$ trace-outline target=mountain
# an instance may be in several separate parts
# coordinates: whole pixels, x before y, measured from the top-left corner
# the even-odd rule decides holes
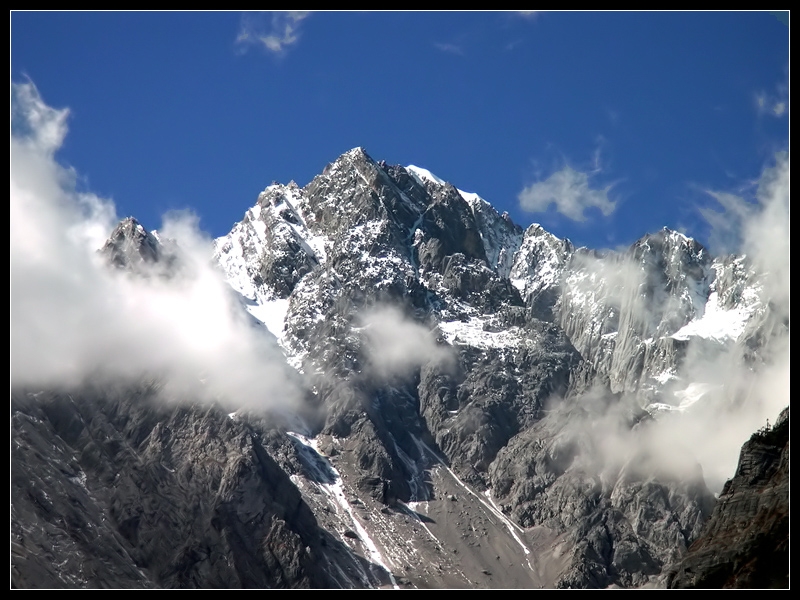
[[[713,257],[697,242],[669,229],[646,235],[624,252],[576,248],[535,224],[524,230],[477,195],[463,192],[424,169],[377,163],[360,147],[343,154],[305,186],[272,184],[227,235],[214,241],[214,262],[230,287],[230,310],[245,318],[266,344],[279,348],[283,363],[262,372],[280,397],[289,380],[298,399],[258,407],[229,396],[213,402],[178,397],[157,373],[129,381],[98,381],[55,389],[11,390],[11,578],[13,587],[620,587],[721,584],[720,578],[687,578],[675,573],[718,568],[727,556],[716,550],[729,497],[755,484],[735,476],[717,500],[711,489],[725,481],[702,460],[700,433],[713,446],[727,421],[754,403],[753,383],[768,365],[769,350],[788,337],[788,322],[765,296],[762,272],[745,256]],[[130,217],[114,230],[101,252],[109,266],[141,280],[189,277],[179,244],[150,233]],[[737,537],[737,562],[759,548],[760,536]],[[775,459],[788,467],[787,455],[762,453],[760,471],[772,473]],[[789,541],[784,521],[767,518],[774,539]],[[781,486],[768,510],[778,515],[784,499]],[[783,579],[735,578],[744,585]],[[698,566],[682,567],[700,552]]]
[[[787,406],[771,429],[767,426],[753,435],[743,447],[735,476],[727,482],[712,515],[702,534],[690,547],[688,552],[676,566],[671,568],[667,580],[669,587],[789,588],[789,542],[787,534],[789,527],[789,410]]]

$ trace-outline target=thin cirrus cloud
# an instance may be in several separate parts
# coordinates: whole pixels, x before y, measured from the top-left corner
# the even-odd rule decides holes
[[[788,104],[785,100],[770,96],[765,93],[760,93],[756,95],[756,103],[759,114],[765,114],[776,117],[783,117],[787,112],[788,108]]]
[[[260,46],[275,54],[282,54],[291,46],[296,44],[299,40],[300,34],[300,26],[303,20],[312,14],[308,11],[274,11],[270,13],[245,13],[242,17],[239,33],[236,40],[237,44],[244,47],[252,45]]]
[[[443,43],[435,42],[434,47],[443,52],[452,54],[457,55],[465,55],[462,47],[458,45],[449,43]]]
[[[788,100],[788,74],[787,81],[776,84],[773,94],[763,91],[761,91],[755,94],[755,102],[758,113],[779,118],[788,114],[789,105]]]
[[[610,200],[608,196],[611,186],[600,189],[591,189],[589,182],[589,174],[578,171],[567,165],[563,169],[552,174],[544,181],[537,182],[524,188],[518,195],[520,207],[529,212],[544,212],[553,204],[557,211],[571,220],[583,222],[587,219],[585,211],[590,208],[598,208],[605,217],[611,215],[616,207],[616,202]]]

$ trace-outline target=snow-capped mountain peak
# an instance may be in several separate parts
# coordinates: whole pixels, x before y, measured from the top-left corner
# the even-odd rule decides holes
[[[295,398],[273,410],[210,405],[162,402],[159,385],[12,393],[12,581],[22,585],[214,587],[634,587],[663,584],[701,532],[716,503],[710,485],[726,498],[718,473],[702,461],[702,449],[731,443],[720,423],[750,401],[761,348],[788,342],[788,324],[771,313],[761,280],[743,256],[715,258],[697,241],[667,228],[642,237],[625,251],[601,253],[578,247],[534,224],[524,230],[478,194],[465,192],[425,169],[377,163],[360,147],[344,153],[304,186],[272,183],[227,234],[214,241],[214,257],[244,309],[277,338],[282,356],[269,335],[245,380],[265,382],[280,396],[288,362]],[[141,266],[170,260],[166,245],[131,218],[115,229],[102,252],[136,278]],[[755,438],[753,456],[780,456],[782,439],[769,427]],[[748,457],[747,466],[764,482],[781,470]],[[753,499],[741,518],[757,521]],[[749,377],[720,376],[722,367]]]

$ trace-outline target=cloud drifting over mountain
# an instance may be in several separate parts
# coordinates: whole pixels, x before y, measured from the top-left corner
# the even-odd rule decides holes
[[[555,205],[556,210],[568,218],[581,223],[587,219],[585,211],[590,208],[598,208],[605,217],[611,215],[616,207],[616,203],[610,200],[608,196],[611,186],[601,189],[592,189],[589,184],[589,176],[585,173],[576,170],[566,165],[562,170],[555,172],[545,180],[526,187],[519,193],[518,198],[521,208],[530,212],[545,212],[551,204]]]
[[[436,363],[445,367],[453,365],[455,357],[451,347],[437,344],[433,334],[428,328],[408,318],[396,307],[384,305],[375,307],[367,312],[362,319],[363,326],[362,333],[368,348],[369,369],[372,374],[381,379],[407,376],[414,370],[428,363]]]
[[[600,469],[616,468],[630,460],[645,460],[651,475],[665,473],[680,477],[692,477],[699,462],[708,488],[717,493],[735,471],[742,444],[757,430],[767,423],[774,423],[781,410],[789,405],[790,371],[790,245],[789,162],[787,154],[778,154],[773,165],[763,169],[755,196],[747,199],[729,193],[712,192],[724,210],[704,212],[712,226],[715,239],[724,241],[726,249],[745,258],[755,271],[754,288],[758,290],[756,313],[736,340],[716,341],[701,336],[689,337],[683,365],[668,385],[666,402],[681,410],[667,410],[631,429],[625,424],[630,415],[613,402],[593,404],[607,407],[584,420],[576,419],[569,425],[591,454],[603,457],[595,463]],[[580,258],[587,271],[587,289],[576,291],[588,294],[600,289],[613,311],[624,303],[631,323],[657,323],[662,317],[652,313],[652,299],[629,292],[645,289],[638,263],[627,259],[611,264],[592,255]],[[698,299],[696,319],[701,319],[708,308],[705,297]],[[588,284],[594,280],[602,282],[601,289]],[[594,390],[586,399],[588,404],[598,391]],[[677,308],[667,306],[667,316]]]
[[[67,110],[56,110],[45,105],[33,83],[12,84],[12,120],[10,182],[11,255],[10,266],[10,304],[11,386],[77,385],[106,378],[134,381],[144,377],[161,379],[167,396],[192,400],[218,400],[233,408],[292,406],[302,393],[286,371],[285,362],[275,342],[248,322],[228,285],[211,265],[210,241],[198,231],[196,220],[189,215],[173,215],[165,219],[161,237],[174,239],[180,249],[181,273],[172,279],[139,277],[110,268],[98,250],[118,221],[113,203],[75,189],[75,172],[58,164],[54,157],[66,134]]]

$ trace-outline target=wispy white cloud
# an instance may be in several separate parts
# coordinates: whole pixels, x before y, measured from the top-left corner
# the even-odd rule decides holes
[[[406,376],[414,370],[425,364],[433,362],[448,366],[453,364],[454,356],[451,347],[438,344],[432,331],[423,325],[409,318],[397,307],[384,305],[375,307],[365,313],[362,319],[362,327],[361,332],[366,342],[369,353],[369,370],[372,375],[382,380]]]
[[[781,83],[775,86],[775,90],[771,93],[761,91],[755,94],[755,102],[757,111],[759,115],[765,115],[780,118],[788,114],[789,105],[788,90],[788,83]]]
[[[759,114],[764,114],[780,118],[788,112],[788,102],[786,101],[762,92],[757,94],[756,95],[756,106]]]
[[[742,241],[741,225],[753,214],[755,206],[739,196],[725,192],[719,192],[707,189],[706,193],[714,199],[723,210],[719,211],[715,208],[702,206],[698,208],[701,215],[711,227],[709,242],[716,252],[732,253],[738,250]]]
[[[790,245],[790,165],[788,153],[781,153],[776,156],[775,165],[766,169],[761,177],[757,191],[757,198],[761,209],[757,218],[747,223],[745,229],[745,242],[752,255],[761,263],[764,270],[768,270],[772,275],[783,280],[777,284],[776,289],[788,294],[789,290]],[[788,305],[788,296],[785,301]]]
[[[541,12],[542,11],[516,11],[517,14],[522,17],[526,19],[531,20],[535,19]]]
[[[444,43],[434,42],[434,47],[443,52],[458,55],[465,55],[462,47],[458,45],[449,43]]]
[[[790,336],[788,327],[790,316],[790,166],[788,154],[780,153],[775,158],[774,164],[764,169],[754,192],[742,197],[730,193],[711,192],[724,211],[714,213],[710,223],[718,235],[738,238],[736,247],[727,249],[746,256],[758,275],[758,292],[762,303],[761,316],[756,318],[745,334],[760,345],[758,361],[743,368],[739,353],[745,351],[747,344],[736,348],[732,356],[711,357],[702,351],[692,363],[692,371],[705,373],[707,379],[713,373],[717,380],[724,382],[722,399],[743,398],[744,402],[738,402],[713,417],[719,423],[711,436],[701,422],[696,423],[696,431],[702,434],[703,450],[710,458],[701,461],[707,477],[713,473],[712,464],[719,464],[716,473],[720,486],[735,467],[740,445],[756,429],[764,425],[767,419],[773,423],[781,409],[789,405],[790,375]],[[712,461],[710,457],[725,458],[726,462]],[[696,438],[685,431],[681,434],[691,439]]]
[[[612,186],[608,186],[601,189],[591,189],[589,182],[589,174],[578,171],[567,165],[563,169],[552,174],[545,180],[533,184],[525,188],[519,193],[518,198],[521,208],[530,212],[545,212],[551,204],[555,205],[557,211],[572,220],[582,222],[586,220],[585,210],[593,207],[599,209],[603,215],[608,216],[613,213],[617,203],[609,199],[608,194]],[[600,157],[598,153],[594,158],[594,168],[598,169]]]
[[[287,48],[297,43],[300,36],[300,23],[312,13],[308,11],[274,11],[270,13],[246,13],[242,16],[239,34],[237,36],[236,43],[244,47],[252,45],[262,46],[267,50],[276,54],[283,54]]]
[[[596,147],[592,154],[592,170],[591,174],[599,174],[603,169],[603,148],[606,144],[605,136],[599,135],[596,138]]]
[[[29,82],[25,84],[12,85],[11,120],[12,133],[19,143],[24,145],[30,149],[44,154],[51,155],[60,147],[67,133],[67,119],[69,115],[69,109],[55,109],[46,105],[41,99],[36,88],[33,83]]]

